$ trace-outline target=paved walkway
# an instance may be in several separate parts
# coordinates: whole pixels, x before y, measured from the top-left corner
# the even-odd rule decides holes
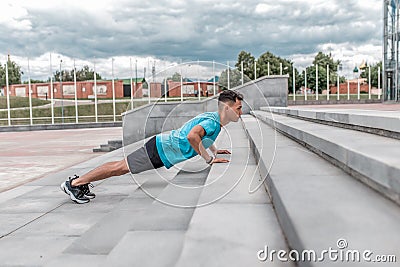
[[[92,152],[93,148],[107,143],[108,140],[122,140],[122,127],[117,128],[102,128],[86,129],[64,130],[57,130],[22,132],[4,132],[0,133],[0,145],[1,149],[0,156],[0,192],[7,190],[25,183],[42,177],[49,173],[56,172],[90,159],[100,155]]]

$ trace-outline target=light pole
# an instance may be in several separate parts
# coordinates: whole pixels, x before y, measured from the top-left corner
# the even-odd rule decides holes
[[[137,87],[137,81],[138,77],[136,76],[138,76],[137,72],[138,74],[137,67],[137,59],[135,59],[135,80],[134,87],[135,85],[134,89],[136,93]],[[143,82],[142,84],[142,98],[143,96]]]
[[[132,68],[132,58],[130,58],[130,85],[131,101],[131,111],[133,108],[133,95],[136,90],[134,90],[133,89],[133,80],[132,75],[133,77],[132,71],[133,73]],[[136,83],[135,85],[135,89],[136,89]]]
[[[8,62],[9,64],[8,58],[5,65],[6,65],[6,92],[7,106],[8,122],[8,126],[11,126],[11,122],[10,105],[10,96],[9,85],[8,68]]]
[[[229,61],[227,61],[227,67],[228,65],[227,72],[227,82],[228,90],[230,90],[230,70]]]
[[[292,66],[293,66],[293,101],[296,101],[296,82],[295,71],[294,62]]]
[[[114,74],[114,60],[116,59],[112,58],[112,89],[113,105],[113,120],[115,123],[116,119],[116,110],[115,95],[115,91]]]
[[[244,65],[242,60],[241,62],[241,83],[243,86],[244,82],[244,72],[243,67]]]
[[[337,69],[337,99],[339,102],[340,98],[340,78],[339,74],[340,68],[341,70],[340,64],[338,64]]]
[[[327,96],[327,100],[328,102],[330,97],[329,86],[329,63],[327,66],[327,72],[326,70],[327,76],[327,94],[326,98]]]
[[[61,111],[62,123],[64,123],[64,113],[63,100],[63,96],[62,81],[62,72],[61,68],[62,64],[62,59],[60,59],[60,84],[61,98],[61,102],[62,106]]]
[[[307,69],[306,67],[304,72],[305,78],[305,85],[304,83],[305,89],[304,93],[305,99],[304,97],[305,101],[309,100],[306,98],[308,98],[307,91]]]
[[[319,91],[318,85],[318,81],[319,83],[318,78],[318,74],[319,68],[317,63],[315,69],[316,67],[316,93],[315,91],[316,95],[316,99],[318,102],[319,94],[318,89]]]

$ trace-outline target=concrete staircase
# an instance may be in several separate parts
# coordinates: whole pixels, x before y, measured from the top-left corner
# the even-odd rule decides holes
[[[95,183],[96,198],[86,205],[73,204],[59,188],[59,184],[73,174],[82,174],[104,162],[122,159],[128,153],[143,145],[143,140],[38,180],[0,194],[0,266],[11,266],[237,266],[395,266],[399,263],[366,263],[362,257],[365,250],[372,251],[368,256],[373,260],[378,255],[394,255],[400,260],[399,160],[400,142],[397,138],[395,114],[388,115],[380,114],[380,121],[357,117],[367,113],[347,111],[346,115],[315,113],[311,110],[273,109],[262,108],[251,115],[243,115],[241,123],[231,124],[222,131],[217,141],[218,148],[231,150],[230,163],[208,166],[198,157],[169,169],[162,168],[131,176],[115,177]],[[358,250],[361,254],[360,262],[330,259],[327,253],[320,262],[322,251],[331,249],[336,250],[346,257],[348,251]],[[302,253],[306,251],[306,260],[294,262],[278,260],[278,250]],[[333,118],[336,124],[326,123],[322,118]],[[356,119],[363,121],[364,125],[355,124]],[[374,128],[375,134],[368,130]]]
[[[120,160],[127,153],[143,145],[143,141],[103,155],[60,172],[0,194],[0,266],[74,266],[78,265],[93,266],[261,266],[265,264],[257,259],[257,252],[268,245],[276,249],[288,249],[284,236],[279,225],[269,197],[263,186],[253,194],[248,193],[249,183],[258,184],[261,177],[244,130],[241,123],[229,125],[221,134],[217,142],[218,147],[232,150],[232,155],[225,155],[231,160],[229,164],[217,164],[210,167],[197,157],[168,171],[164,168],[149,171],[133,176],[127,175],[108,179],[95,183],[94,191],[98,196],[88,204],[78,205],[71,202],[59,188],[59,184],[74,173],[81,174],[107,161]],[[280,262],[273,262],[271,266],[282,266]],[[288,262],[284,266],[295,266]]]
[[[396,137],[399,124],[390,111],[386,115],[381,112],[379,120],[368,120],[373,112],[351,111],[342,112],[303,110],[288,108],[263,108],[253,112],[254,117],[244,117],[243,121],[253,150],[259,163],[262,177],[266,177],[265,184],[271,197],[279,221],[290,248],[301,252],[305,250],[316,250],[318,259],[322,251],[332,248],[345,253],[349,250],[373,251],[372,260],[378,255],[394,255],[400,261],[400,231],[398,224],[400,217],[400,141]],[[332,261],[326,256],[324,262],[312,261],[298,261],[297,266],[364,266],[368,263],[362,259],[362,253],[360,262]],[[384,263],[370,262],[371,266],[395,266],[397,263]],[[391,133],[389,138],[369,133]],[[327,118],[334,118],[335,124],[326,125]],[[392,125],[395,120],[398,124]]]

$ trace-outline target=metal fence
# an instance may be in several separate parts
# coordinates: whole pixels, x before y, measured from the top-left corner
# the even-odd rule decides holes
[[[36,103],[38,95],[34,98],[33,94],[30,73],[30,65],[28,59],[28,96],[24,97],[26,103],[25,107],[18,107],[14,104],[8,80],[8,71],[6,63],[6,86],[4,90],[6,107],[0,110],[0,126],[21,125],[100,122],[116,122],[122,120],[122,113],[149,103],[175,101],[200,100],[218,93],[222,89],[230,89],[251,80],[244,73],[243,63],[237,68],[231,67],[228,60],[227,64],[218,63],[214,61],[198,61],[182,63],[178,65],[170,66],[157,73],[153,70],[150,76],[146,77],[146,68],[143,72],[143,78],[149,83],[146,89],[143,84],[137,84],[137,64],[135,64],[135,77],[133,77],[133,67],[132,60],[130,60],[130,76],[128,80],[130,84],[130,97],[118,97],[115,85],[118,79],[115,79],[114,60],[111,60],[111,79],[107,80],[112,83],[111,97],[102,98],[99,94],[100,85],[96,78],[96,65],[93,64],[94,75],[93,88],[93,95],[88,99],[78,99],[75,61],[73,65],[74,77],[73,85],[69,85],[71,99],[64,99],[64,90],[66,83],[62,81],[62,76],[56,84],[51,75],[49,83],[49,93],[46,97],[48,101],[44,105]],[[351,92],[349,80],[345,89],[339,83],[339,77],[336,85],[338,89],[333,95],[330,89],[332,85],[329,79],[329,65],[326,66],[327,78],[326,87],[323,94],[319,92],[323,88],[318,88],[318,81],[320,77],[317,66],[315,77],[315,88],[308,88],[306,69],[303,75],[304,83],[300,88],[296,82],[296,71],[293,67],[293,73],[283,73],[288,69],[284,69],[280,63],[279,73],[271,73],[269,64],[267,64],[267,75],[285,75],[292,78],[292,85],[288,84],[288,88],[293,88],[288,93],[288,100],[348,100],[381,99],[382,93],[379,80],[377,89],[371,88],[371,68],[368,68],[367,91],[362,91],[361,79],[357,79],[357,93]],[[158,84],[160,89],[159,96],[152,95],[152,84]],[[178,73],[179,79],[175,81],[175,87],[169,85],[168,79]],[[254,79],[260,78],[257,74],[257,62],[254,62]],[[57,88],[62,91],[61,97],[57,97],[56,92]],[[177,88],[180,94],[170,95]],[[50,74],[54,74],[52,68],[50,63]]]

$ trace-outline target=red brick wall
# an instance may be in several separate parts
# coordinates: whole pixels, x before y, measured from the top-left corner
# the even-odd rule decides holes
[[[181,91],[180,82],[176,82],[168,80],[169,96],[172,97],[180,97],[181,95]]]
[[[135,84],[133,81],[132,83],[133,93],[133,97],[136,98],[142,98],[143,96],[143,92],[142,88],[143,84],[141,82],[136,83],[136,88],[135,89]]]
[[[350,90],[350,94],[357,94],[358,92],[358,84],[356,83],[350,83],[349,85]],[[348,88],[348,84],[346,83],[341,83],[343,84],[339,84],[340,95],[341,94],[347,94]],[[364,92],[368,93],[369,89],[369,85],[367,84],[360,84],[360,92]],[[335,94],[337,93],[337,86],[331,86],[330,89],[330,93]]]
[[[150,94],[151,97],[161,97],[161,83],[149,83],[150,89],[151,89]]]
[[[60,89],[60,82],[53,82],[54,98],[59,98],[74,99],[75,97],[74,82],[63,82],[62,84],[64,91],[63,95]],[[86,99],[90,96],[94,96],[94,81],[86,81],[82,82],[77,82],[76,89],[77,87],[77,99]],[[32,98],[45,98],[44,92],[47,91],[47,97],[50,98],[51,96],[50,87],[50,83],[37,83],[31,84]],[[107,89],[103,92],[105,93],[98,92],[97,96],[99,98],[113,98],[112,81],[97,81],[97,88],[99,92],[103,88]],[[123,98],[123,81],[117,79],[114,83],[115,94],[115,98]],[[18,85],[11,85],[10,88],[11,96],[16,96],[16,88],[25,88],[25,97],[29,97],[28,84],[22,84]],[[39,92],[38,88],[47,86],[47,90],[43,89]]]
[[[62,85],[64,89],[64,94],[62,95],[59,82],[53,82],[54,98],[59,98],[74,99],[75,97],[74,82],[63,82]],[[94,85],[94,81],[85,81],[81,82],[77,82],[77,99],[88,99],[89,97],[94,97],[94,93],[93,89]],[[112,98],[112,81],[98,81],[97,84],[98,91],[105,87],[107,92],[97,94],[97,98]],[[34,98],[45,98],[44,91],[39,95],[38,87],[42,87],[47,86],[47,97],[51,98],[50,89],[50,83],[39,83],[35,84],[31,84],[32,96]],[[169,93],[169,97],[180,97],[181,93],[180,82],[168,81]],[[123,98],[123,81],[119,80],[114,80],[115,94],[115,98]],[[151,97],[161,97],[161,83],[149,83],[151,90]],[[25,96],[29,97],[28,84],[21,84],[19,85],[11,85],[10,88],[11,96],[16,96],[16,88],[25,88]],[[143,97],[142,83],[136,83],[136,90],[134,83],[132,86],[134,92],[133,97],[139,98]],[[212,85],[212,83],[205,82],[201,82],[200,85],[202,96],[206,96],[207,89],[207,85]],[[194,85],[194,90],[198,90],[198,82],[193,82],[191,83],[184,83],[188,85]],[[184,94],[184,96],[195,96],[195,94]],[[217,92],[220,91],[217,84],[216,86]],[[212,91],[209,96],[213,95]]]
[[[174,97],[180,97],[181,93],[181,89],[180,82],[168,81],[169,91],[169,96]],[[200,86],[202,94],[200,95],[205,96],[207,95],[207,86],[209,85],[213,85],[213,83],[204,82],[200,82]],[[186,85],[194,85],[194,90],[198,90],[199,87],[197,82],[194,82],[190,83],[183,83]],[[187,97],[188,96],[195,96],[195,94],[184,94],[183,96]],[[216,90],[217,94],[219,92],[218,85],[216,85]],[[214,92],[210,92],[208,96],[212,96]]]

